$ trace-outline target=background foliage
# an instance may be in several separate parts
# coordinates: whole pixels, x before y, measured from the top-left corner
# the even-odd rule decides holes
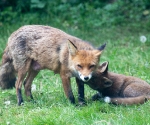
[[[59,23],[63,21],[63,25],[65,26],[70,24],[73,25],[77,25],[83,28],[83,27],[91,25],[95,28],[101,26],[122,25],[128,23],[140,21],[147,21],[150,17],[150,4],[149,0],[12,0],[1,0],[0,5],[0,19],[1,23],[6,23],[13,24],[19,20],[25,20],[30,24],[34,22],[35,24],[35,18],[37,18],[36,23],[44,22],[48,24],[50,24],[48,23],[46,18],[49,18],[48,22],[49,21],[55,21]],[[145,22],[149,24],[146,24],[150,26],[149,22]],[[57,18],[61,16],[61,19]]]

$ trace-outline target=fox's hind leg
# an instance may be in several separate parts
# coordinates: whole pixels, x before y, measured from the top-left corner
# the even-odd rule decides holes
[[[18,77],[16,83],[16,91],[18,103],[18,105],[22,105],[21,104],[23,101],[21,90],[22,84],[27,73],[29,69],[31,62],[31,60],[27,60],[25,66],[24,64],[24,68],[23,66],[22,68],[18,70]]]
[[[16,83],[16,91],[18,103],[18,105],[22,105],[21,104],[23,101],[21,89],[22,85],[22,83],[26,75],[26,72],[22,70],[18,71],[18,77]]]
[[[36,71],[31,68],[30,69],[26,78],[25,83],[24,81],[25,94],[26,96],[31,98],[32,100],[33,98],[31,90],[31,86],[34,79],[37,75],[39,72],[40,71]]]

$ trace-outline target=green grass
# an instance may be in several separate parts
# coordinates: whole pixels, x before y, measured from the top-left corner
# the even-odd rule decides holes
[[[24,95],[24,101],[25,101],[23,106],[17,106],[16,94],[15,89],[9,90],[0,90],[0,124],[4,125],[8,124],[13,125],[110,125],[108,124],[117,125],[143,125],[150,124],[150,102],[137,106],[116,106],[104,103],[99,101],[95,102],[91,102],[91,96],[97,92],[93,90],[86,86],[85,87],[85,97],[87,101],[87,106],[81,107],[71,105],[64,95],[64,93],[59,75],[54,75],[53,72],[46,70],[40,72],[32,84],[36,84],[36,90],[32,92],[36,103],[32,102],[28,102]],[[110,27],[94,29],[91,25],[90,30],[88,30],[75,28],[75,26],[62,26],[61,26],[56,23],[46,25],[56,26],[71,34],[92,42],[97,47],[102,44],[106,42],[107,46],[101,57],[101,62],[105,61],[109,61],[110,65],[108,70],[118,73],[139,77],[146,81],[150,83],[150,58],[150,35],[148,31],[141,28],[138,23],[136,29],[135,25],[131,25],[120,27]],[[7,39],[11,33],[25,23],[19,23],[12,26],[8,25],[4,25],[0,27],[0,56],[2,56],[2,53],[6,45]],[[74,79],[72,79],[72,84],[73,92],[75,96],[77,103],[77,89],[76,84]],[[139,37],[144,34],[147,38],[146,43],[141,43]],[[10,105],[5,104],[6,101],[10,101]]]

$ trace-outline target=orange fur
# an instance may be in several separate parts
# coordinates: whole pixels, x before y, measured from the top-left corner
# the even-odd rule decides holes
[[[33,98],[31,92],[31,86],[32,82],[41,69],[48,69],[54,71],[54,73],[60,74],[62,81],[65,93],[67,97],[72,102],[70,103],[75,103],[74,95],[73,95],[70,82],[70,77],[76,77],[77,84],[79,88],[78,87],[79,95],[79,101],[84,101],[84,90],[83,81],[89,80],[92,73],[96,70],[99,60],[101,53],[105,47],[104,45],[97,49],[88,43],[76,37],[70,35],[58,29],[52,27],[39,25],[30,25],[22,27],[16,31],[9,37],[7,46],[4,52],[2,62],[3,62],[2,66],[4,67],[0,71],[0,85],[3,89],[8,87],[4,87],[6,82],[8,83],[16,76],[13,74],[17,73],[16,89],[18,104],[19,106],[23,101],[21,90],[22,84],[24,81],[25,92],[26,96]],[[3,72],[9,68],[6,65],[7,62],[12,69],[8,76],[13,76],[8,78],[9,80],[5,82],[2,78],[5,74],[6,77],[8,74]]]

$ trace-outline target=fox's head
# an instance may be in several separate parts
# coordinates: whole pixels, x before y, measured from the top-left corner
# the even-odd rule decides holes
[[[93,50],[78,50],[76,46],[70,41],[68,41],[68,47],[71,60],[71,70],[72,68],[74,72],[78,78],[85,82],[86,82],[91,79],[93,71],[95,71],[98,66],[100,58],[100,56],[106,45],[106,44],[103,45],[98,48],[99,49]]]
[[[112,86],[113,82],[113,81],[108,78],[108,62],[106,62],[102,63],[99,67],[98,65],[98,70],[94,73],[92,78],[88,81],[87,85],[88,85],[93,89],[100,91],[101,91],[106,88]]]

